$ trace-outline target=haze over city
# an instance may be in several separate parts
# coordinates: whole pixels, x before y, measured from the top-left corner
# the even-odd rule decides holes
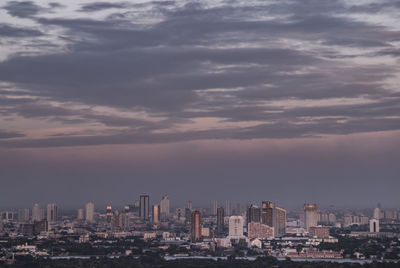
[[[172,205],[181,205],[192,199],[194,205],[211,206],[213,200],[228,200],[244,204],[270,200],[284,207],[301,207],[306,203],[317,203],[319,207],[338,206],[372,208],[379,202],[386,208],[397,208],[400,201],[400,92],[399,88],[400,24],[400,4],[395,1],[342,1],[338,0],[276,1],[94,1],[72,0],[60,2],[36,0],[32,1],[1,1],[0,15],[0,208],[30,207],[34,204],[58,203],[60,207],[76,207],[91,201],[100,206],[110,204],[117,207],[132,203],[141,194],[148,194],[155,200],[168,193]]]

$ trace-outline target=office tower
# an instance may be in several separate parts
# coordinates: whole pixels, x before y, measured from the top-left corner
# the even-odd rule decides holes
[[[196,210],[192,212],[191,223],[191,231],[192,241],[199,241],[201,237],[202,224],[201,223],[201,212],[197,210]]]
[[[217,207],[217,234],[221,235],[224,234],[224,211],[223,207],[219,207],[218,209]]]
[[[30,210],[27,208],[23,209],[19,209],[18,212],[18,221],[21,222],[25,222],[29,221],[30,217]]]
[[[106,209],[106,221],[109,223],[111,223],[112,219],[112,208],[109,204]]]
[[[218,201],[216,200],[214,200],[213,205],[213,215],[217,215],[218,205]]]
[[[158,205],[153,205],[152,208],[152,218],[153,224],[158,224],[160,220],[160,206]]]
[[[192,202],[190,199],[188,202],[188,209],[191,210],[192,210]]]
[[[40,221],[42,220],[44,215],[43,211],[38,204],[35,204],[32,209],[32,220],[35,221]]]
[[[242,212],[240,203],[237,203],[236,206],[235,213],[236,215],[240,215],[241,213]]]
[[[318,218],[317,204],[305,204],[304,208],[305,218],[305,222],[306,230],[309,231],[309,228],[312,227],[317,226]]]
[[[253,222],[260,222],[261,216],[261,212],[259,207],[257,206],[251,205],[248,207],[247,214],[247,221],[248,223]]]
[[[84,220],[84,212],[83,208],[79,208],[77,212],[77,220]]]
[[[149,203],[149,195],[140,195],[140,211],[139,215],[141,219],[146,220],[150,219],[149,218],[149,208],[150,210]]]
[[[50,223],[56,222],[57,220],[57,205],[53,203],[54,204],[48,204],[47,209],[47,221]]]
[[[238,239],[243,237],[243,232],[244,220],[242,216],[233,216],[229,217],[229,238]]]
[[[166,195],[165,194],[162,198],[162,200],[160,202],[160,216],[162,220],[164,220],[169,217],[170,211],[170,201],[168,196]]]
[[[282,208],[278,207],[275,207],[274,224],[274,232],[275,236],[283,236],[286,232],[286,210]]]
[[[111,226],[113,231],[118,231],[123,230],[125,221],[124,222],[125,214],[121,213],[119,210],[115,210],[112,215],[112,217]]]
[[[272,227],[274,226],[274,211],[275,205],[273,202],[267,201],[263,201],[262,204],[262,223]]]
[[[90,202],[85,205],[85,217],[86,221],[90,223],[94,222],[94,203]]]
[[[226,216],[231,216],[231,202],[228,200],[226,200],[225,212]]]
[[[373,218],[376,219],[378,219],[378,221],[381,217],[380,218],[381,212],[379,207],[376,207],[374,210],[373,214]]]
[[[370,232],[375,232],[373,233],[379,232],[379,219],[371,219],[370,222]]]
[[[36,235],[41,233],[42,232],[47,232],[49,228],[48,227],[48,221],[46,219],[42,219],[44,220],[36,221],[34,223],[34,234]]]

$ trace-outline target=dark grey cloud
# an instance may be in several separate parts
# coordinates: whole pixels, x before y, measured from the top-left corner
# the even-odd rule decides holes
[[[43,34],[41,31],[33,29],[28,28],[24,28],[16,27],[10,25],[4,24],[0,24],[0,36],[8,37],[12,37],[16,38],[21,37],[33,37],[42,36]]]
[[[26,135],[16,132],[14,132],[2,130],[0,128],[0,140],[14,138],[18,138],[23,137]]]
[[[28,18],[38,14],[39,13],[43,10],[45,10],[43,8],[32,1],[10,1],[3,7],[11,16],[23,18]]]
[[[83,5],[81,9],[78,11],[85,12],[92,12],[99,11],[107,9],[116,8],[123,8],[127,7],[128,4],[123,2],[116,3],[116,2],[111,3],[109,2],[93,2],[95,3],[91,3]]]

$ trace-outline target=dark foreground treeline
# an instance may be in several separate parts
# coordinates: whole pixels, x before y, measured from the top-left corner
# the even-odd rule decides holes
[[[296,262],[288,260],[280,261],[272,257],[263,257],[253,261],[235,259],[221,260],[216,261],[204,259],[183,259],[170,261],[166,261],[156,256],[143,256],[138,259],[130,257],[122,257],[113,259],[107,258],[76,259],[62,260],[39,259],[27,258],[18,259],[14,264],[0,264],[0,267],[8,267],[12,268],[19,267],[28,267],[33,268],[38,267],[42,268],[65,267],[74,267],[107,268],[111,267],[120,268],[139,267],[137,268],[159,267],[172,268],[189,267],[196,268],[200,267],[215,268],[231,267],[246,268],[276,267],[283,268],[355,268],[355,267],[366,268],[385,267],[390,268],[398,268],[400,264],[392,263],[375,263],[365,264],[345,263],[323,262]]]

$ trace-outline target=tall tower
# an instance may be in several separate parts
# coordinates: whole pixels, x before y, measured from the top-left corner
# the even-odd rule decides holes
[[[218,203],[218,201],[216,200],[214,200],[213,205],[213,215],[217,215]]]
[[[170,201],[168,196],[166,195],[165,194],[162,198],[162,200],[160,202],[160,218],[164,220],[165,219],[169,216],[170,212]]]
[[[217,210],[217,234],[221,235],[224,234],[224,211],[223,207],[219,207]]]
[[[201,237],[201,231],[202,227],[201,222],[201,212],[197,210],[196,210],[192,212],[191,227],[192,242],[193,241],[199,241]]]
[[[85,209],[86,209],[86,213],[85,218],[87,222],[94,222],[94,203],[90,202],[86,204]]]
[[[257,206],[251,205],[248,207],[247,214],[247,221],[248,223],[253,222],[260,222],[261,217],[260,208]]]
[[[83,208],[79,208],[77,212],[77,220],[84,220],[84,212]]]
[[[286,232],[286,210],[282,208],[276,207],[275,208],[274,227],[274,232],[275,236],[281,236],[285,234]]]
[[[192,202],[190,199],[188,202],[188,209],[191,210],[192,210]]]
[[[106,219],[108,223],[111,223],[112,217],[113,216],[112,211],[112,207],[109,205],[108,204],[106,211]]]
[[[149,218],[149,208],[150,210],[149,203],[149,195],[140,195],[140,215],[139,213],[140,218],[144,220],[148,220]]]
[[[53,203],[54,204],[48,204],[47,209],[47,221],[50,223],[57,221],[57,205]]]
[[[154,224],[158,224],[160,220],[160,206],[158,205],[153,205],[152,208],[152,220]]]
[[[315,204],[305,204],[304,208],[305,218],[305,223],[307,231],[309,231],[309,228],[312,227],[317,226],[318,220],[318,216],[317,205]]]
[[[274,211],[275,205],[273,202],[267,201],[263,201],[262,204],[262,223],[272,227],[274,226]]]
[[[231,216],[231,204],[230,200],[226,200],[225,212],[227,216]]]
[[[41,221],[43,218],[43,211],[38,204],[35,204],[32,209],[32,221]]]

